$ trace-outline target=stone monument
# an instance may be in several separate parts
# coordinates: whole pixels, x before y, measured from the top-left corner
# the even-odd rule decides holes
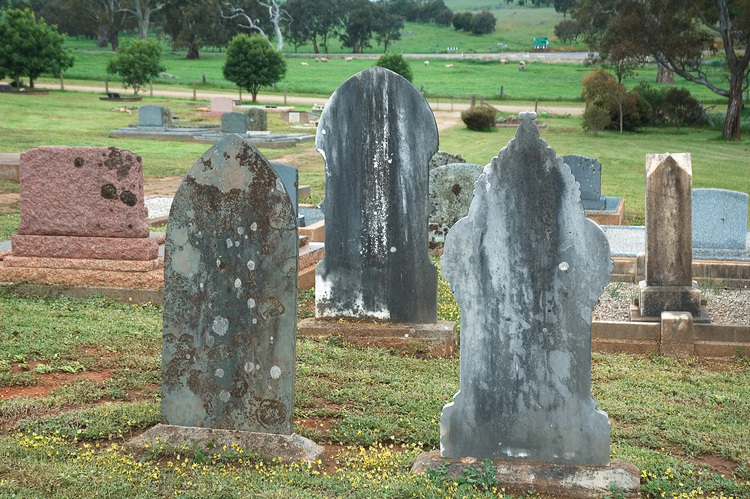
[[[300,333],[315,337],[343,336],[346,341],[402,350],[421,342],[432,354],[450,354],[457,346],[455,323],[437,321],[437,272],[428,255],[428,217],[430,212],[428,162],[438,147],[437,127],[429,105],[412,84],[395,73],[380,67],[373,67],[354,75],[338,88],[324,108],[317,131],[316,146],[325,159],[326,193],[323,209],[325,220],[325,257],[316,270],[316,320],[306,319],[299,324]],[[328,319],[340,318],[343,324]]]
[[[138,110],[139,123],[138,124],[139,127],[172,127],[173,123],[171,109],[167,107],[152,105],[147,105],[145,106],[141,106]]]
[[[632,496],[639,488],[638,469],[627,463],[609,463],[609,421],[591,396],[591,311],[608,280],[612,266],[607,240],[601,229],[584,215],[576,182],[569,168],[541,138],[534,122],[536,113],[523,113],[515,138],[487,165],[477,181],[468,217],[458,221],[447,235],[442,269],[462,310],[460,390],[443,410],[440,423],[440,452],[422,454],[413,469],[417,471],[446,467],[449,474],[489,458],[497,470],[498,486],[524,492],[531,489],[546,495],[573,497],[597,497],[610,492],[610,483],[616,483],[619,491]]]
[[[244,111],[245,113],[247,125],[247,131],[268,131],[267,118],[267,112],[264,108],[258,107],[252,107]]]
[[[692,189],[692,249],[747,250],[748,194],[743,192],[712,188]]]
[[[441,246],[448,231],[457,221],[468,214],[470,204],[473,198],[474,183],[484,169],[481,165],[466,163],[451,163],[430,169],[430,191],[429,195],[432,208],[429,218],[429,238],[430,246]]]
[[[640,282],[638,309],[631,308],[631,320],[659,321],[663,312],[689,312],[695,321],[707,321],[708,317],[702,305],[701,292],[692,278],[692,175],[690,153],[668,154],[651,154],[646,156],[646,200],[645,204],[646,230],[645,280]]]
[[[321,449],[307,439],[291,434],[294,396],[298,240],[294,208],[281,180],[263,155],[237,135],[230,135],[206,152],[191,168],[175,195],[168,224],[165,252],[163,347],[162,362],[162,425],[151,430],[146,439],[168,434],[171,443],[208,439],[219,443],[228,439],[238,443],[249,442],[252,451],[264,457],[280,456],[278,445],[295,450],[289,455],[294,458],[314,459]],[[177,427],[190,427],[183,435]]]
[[[243,135],[248,131],[247,123],[247,118],[244,112],[226,112],[221,115],[221,133],[233,133]]]
[[[601,193],[601,177],[602,165],[597,159],[578,155],[562,155],[563,162],[569,166],[573,175],[580,186],[582,204],[587,216],[601,225],[622,225],[624,221],[624,200],[619,197],[606,196]]]
[[[432,323],[437,322],[437,270],[428,257],[427,225],[430,208],[428,198],[428,161],[437,150],[438,138],[435,120],[426,101],[408,81],[385,68],[373,67],[352,76],[336,90],[323,111],[317,133],[316,146],[325,158],[326,198],[324,203],[326,256],[318,266],[316,281],[316,316],[384,320],[399,322]]]

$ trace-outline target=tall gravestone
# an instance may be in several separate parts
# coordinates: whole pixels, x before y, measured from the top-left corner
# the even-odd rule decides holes
[[[645,280],[640,282],[639,299],[640,318],[652,318],[658,320],[664,311],[688,312],[696,318],[701,317],[701,292],[692,279],[692,179],[691,158],[689,153],[675,154],[651,154],[646,156],[646,271]]]
[[[171,425],[284,434],[291,434],[294,390],[297,271],[297,233],[294,207],[279,177],[260,153],[237,135],[230,135],[207,151],[191,168],[175,195],[168,224],[165,251],[162,404],[162,422]]]
[[[591,312],[609,277],[612,266],[607,240],[602,230],[584,216],[574,176],[539,136],[533,113],[524,113],[515,137],[486,168],[477,181],[469,216],[456,223],[448,234],[442,260],[444,276],[449,282],[462,311],[460,390],[443,410],[441,418],[441,457],[502,458],[579,465],[606,465],[609,461],[609,422],[606,414],[599,410],[590,393]]]
[[[316,137],[316,146],[325,159],[326,195],[324,204],[326,253],[323,261],[318,264],[316,276],[316,317],[347,317],[419,323],[435,323],[437,319],[437,271],[428,256],[428,235],[426,230],[430,208],[428,197],[428,161],[437,150],[438,140],[436,123],[428,104],[414,86],[397,74],[380,67],[372,67],[351,77],[336,90],[323,111]]]
[[[583,206],[585,210],[603,210],[606,205],[606,197],[601,194],[601,172],[602,166],[600,162],[594,158],[591,158],[578,155],[566,155],[561,158],[570,168],[573,175],[580,185],[581,199]]]

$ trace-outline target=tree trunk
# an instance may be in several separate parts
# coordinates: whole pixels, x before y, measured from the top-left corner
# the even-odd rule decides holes
[[[666,67],[660,64],[658,66],[658,71],[656,81],[656,83],[663,83],[674,84],[674,73],[666,68]]]
[[[743,104],[742,99],[742,86],[744,73],[740,74],[733,72],[730,79],[729,98],[727,111],[723,134],[724,137],[733,141],[740,141],[740,123]]]
[[[197,44],[194,40],[191,40],[187,42],[187,46],[188,50],[187,53],[187,57],[186,57],[188,60],[199,59],[199,52]]]
[[[108,39],[106,31],[102,30],[97,33],[97,47],[102,48],[107,46],[108,44]]]
[[[312,38],[314,53],[317,54],[319,53],[319,50],[317,42],[317,36],[313,36]]]
[[[110,36],[110,42],[112,47],[112,51],[115,52],[118,50],[119,44],[118,33],[116,32]]]

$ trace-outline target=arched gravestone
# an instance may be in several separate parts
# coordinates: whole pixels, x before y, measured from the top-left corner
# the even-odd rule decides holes
[[[230,135],[207,151],[191,168],[175,195],[168,224],[165,251],[162,404],[162,423],[173,425],[290,434],[292,427],[295,354],[297,275],[297,233],[294,209],[280,179],[263,155],[237,135]]]
[[[316,146],[325,159],[326,191],[324,207],[326,252],[324,260],[318,264],[316,275],[316,317],[350,317],[416,323],[435,323],[437,319],[437,270],[429,260],[427,225],[430,210],[428,176],[428,161],[438,149],[437,126],[428,104],[414,86],[397,74],[380,67],[373,67],[356,74],[341,85],[331,97],[322,114],[316,137]]]
[[[441,457],[503,458],[578,465],[606,465],[609,461],[609,420],[590,395],[591,312],[609,277],[612,265],[607,240],[601,229],[584,216],[577,185],[569,168],[539,136],[534,113],[524,113],[515,138],[487,165],[476,183],[468,217],[458,221],[448,233],[442,259],[443,271],[461,308],[461,349],[460,390],[443,410],[441,418]]]

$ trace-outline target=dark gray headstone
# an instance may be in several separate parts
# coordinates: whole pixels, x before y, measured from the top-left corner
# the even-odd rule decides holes
[[[430,199],[433,208],[429,218],[430,243],[441,243],[450,228],[460,219],[468,215],[469,207],[473,198],[474,183],[482,172],[484,167],[480,165],[465,163],[456,163],[440,166],[430,170]]]
[[[270,433],[291,434],[294,388],[298,240],[293,207],[281,181],[262,154],[237,135],[230,135],[207,151],[191,168],[175,195],[168,224],[165,248],[162,383],[162,422],[166,424]]]
[[[692,248],[737,249],[746,249],[747,241],[748,197],[747,193],[721,189],[706,188],[692,190]]]
[[[162,127],[171,127],[173,123],[172,118],[171,109],[168,107],[150,105],[142,106],[138,109],[139,121],[138,126],[141,127],[145,126]]]
[[[247,131],[268,131],[267,120],[267,111],[262,108],[254,107],[245,111],[247,126]]]
[[[561,158],[570,168],[576,180],[580,184],[581,200],[585,210],[601,210],[605,209],[606,203],[606,197],[601,194],[601,171],[602,165],[597,159],[576,155],[566,155]]]
[[[286,190],[290,197],[290,199],[295,210],[295,214],[298,214],[298,195],[297,191],[298,187],[298,169],[290,165],[274,162],[270,162],[271,166],[280,178]]]
[[[421,323],[437,322],[437,270],[429,259],[427,226],[429,213],[428,161],[438,147],[437,125],[428,104],[414,86],[397,74],[380,67],[373,67],[356,74],[341,85],[332,96],[322,114],[316,137],[316,146],[325,158],[326,196],[324,205],[326,253],[316,272],[316,312],[318,317],[349,317]]]
[[[221,133],[228,133],[245,134],[247,131],[247,121],[245,113],[239,112],[228,112],[221,115]]]
[[[612,266],[606,236],[596,224],[586,218],[579,202],[579,191],[572,173],[539,136],[534,113],[524,113],[515,138],[487,165],[477,181],[469,216],[457,222],[448,234],[442,259],[444,277],[448,280],[461,309],[461,349],[460,390],[444,408],[441,418],[441,456],[446,457],[502,458],[579,465],[606,465],[609,460],[609,420],[590,395],[591,312],[609,278]]]

